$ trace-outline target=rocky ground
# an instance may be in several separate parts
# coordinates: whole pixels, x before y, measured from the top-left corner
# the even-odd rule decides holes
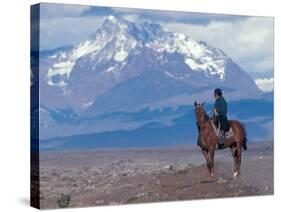
[[[40,158],[40,198],[41,208],[76,207],[80,207],[100,205],[108,205],[150,202],[168,201],[241,196],[260,195],[268,195],[273,194],[273,150],[272,145],[262,144],[249,145],[249,151],[243,152],[242,167],[242,176],[238,179],[232,179],[233,169],[233,162],[229,150],[224,150],[216,153],[215,167],[216,177],[213,181],[207,181],[207,171],[202,155],[198,148],[190,147],[179,147],[171,148],[103,150],[71,152],[57,152],[41,153]]]

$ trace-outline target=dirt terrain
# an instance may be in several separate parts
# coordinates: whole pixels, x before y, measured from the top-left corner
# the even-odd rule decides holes
[[[249,151],[243,152],[241,169],[242,175],[239,179],[233,179],[233,162],[229,150],[217,151],[216,154],[215,164],[216,178],[211,181],[207,181],[207,170],[199,148],[189,146],[169,148],[100,150],[72,152],[48,152],[40,154],[40,198],[41,208],[76,207],[82,207],[100,205],[108,205],[150,202],[186,200],[195,199],[228,197],[258,195],[268,195],[273,194],[273,150],[271,141],[264,144],[249,144]]]

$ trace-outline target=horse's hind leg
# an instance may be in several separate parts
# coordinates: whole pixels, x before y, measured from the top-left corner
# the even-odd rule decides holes
[[[239,177],[240,175],[241,160],[241,156],[242,148],[239,144],[237,147],[237,176],[235,177]]]
[[[240,176],[240,171],[241,161],[241,157],[242,147],[239,145],[235,146],[237,147],[231,149],[234,160],[234,163],[235,165],[233,177],[236,178]]]
[[[209,157],[208,151],[204,150],[202,150],[202,153],[206,161],[206,163],[208,170],[208,178],[210,181],[211,177],[211,163]]]

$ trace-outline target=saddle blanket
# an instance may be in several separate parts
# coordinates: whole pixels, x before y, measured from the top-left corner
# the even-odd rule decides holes
[[[214,130],[217,136],[220,136],[221,135],[220,124],[217,128],[215,125],[212,119],[211,122],[211,123]],[[226,132],[225,133],[225,138],[228,139],[233,136],[233,131],[231,126],[230,129]]]
[[[233,132],[232,127],[226,132],[225,133],[225,138],[228,139],[233,136]]]

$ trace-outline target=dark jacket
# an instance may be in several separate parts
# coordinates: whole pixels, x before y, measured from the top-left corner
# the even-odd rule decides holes
[[[220,98],[216,99],[214,107],[216,110],[219,116],[220,115],[226,116],[227,114],[227,103],[222,95]]]

